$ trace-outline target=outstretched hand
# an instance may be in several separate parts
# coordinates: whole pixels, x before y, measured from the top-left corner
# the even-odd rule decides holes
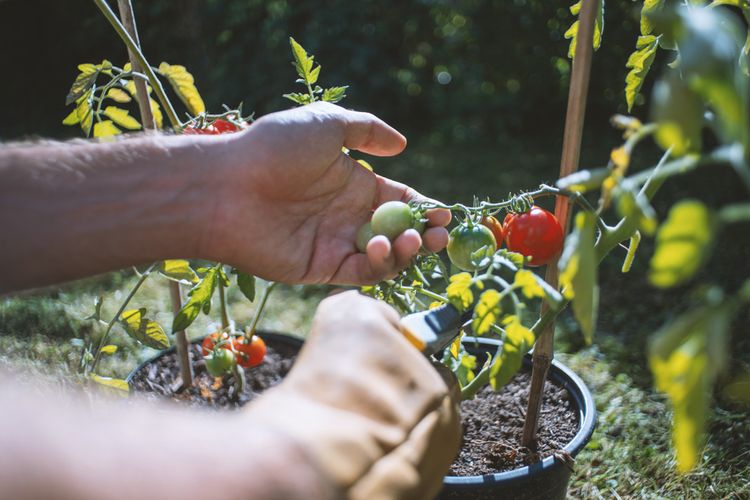
[[[342,147],[378,156],[395,156],[405,148],[406,140],[401,134],[371,114],[351,111],[328,103],[315,104],[265,116],[227,142],[223,167],[216,171],[221,187],[212,204],[211,229],[204,240],[204,254],[269,280],[293,283],[367,284],[391,277],[408,264],[422,246],[431,251],[441,251],[448,242],[447,225],[451,218],[450,211],[438,209],[427,211],[428,227],[422,235],[412,229],[405,231],[391,243],[385,236],[377,236],[371,240],[363,254],[355,246],[356,231],[368,219],[374,208],[387,201],[424,201],[428,200],[409,187],[375,174],[362,166],[342,151]]]

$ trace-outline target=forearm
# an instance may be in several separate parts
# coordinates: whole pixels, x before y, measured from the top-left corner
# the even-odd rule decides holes
[[[0,224],[4,238],[0,250],[1,293],[20,289],[47,285],[98,273],[167,258],[198,256],[205,223],[210,217],[215,179],[211,175],[211,164],[221,161],[224,138],[144,136],[113,143],[50,144],[27,146],[6,146],[0,149]]]
[[[0,389],[4,401],[14,402],[2,411],[0,431],[0,481],[3,498],[28,499],[37,498],[84,499],[179,498],[221,499],[236,498],[268,499],[295,498],[329,498],[331,492],[302,449],[285,438],[251,422],[244,412],[222,413],[169,409],[155,404],[110,404],[97,400],[93,409],[81,399],[61,399],[49,394],[42,400],[37,389],[23,392],[13,388],[6,378]]]

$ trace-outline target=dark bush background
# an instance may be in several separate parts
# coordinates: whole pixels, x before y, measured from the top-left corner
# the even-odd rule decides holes
[[[163,60],[186,66],[193,74],[210,110],[219,110],[221,104],[245,103],[245,108],[263,114],[289,106],[279,95],[293,89],[294,74],[289,62],[288,36],[293,36],[323,63],[322,84],[351,84],[346,106],[373,111],[403,129],[412,139],[437,144],[475,143],[557,137],[562,129],[570,66],[563,34],[574,19],[568,9],[570,1],[530,0],[310,1],[210,0],[134,0],[144,51],[153,65]],[[92,1],[83,0],[0,0],[0,37],[4,75],[0,83],[4,103],[0,136],[4,139],[36,134],[58,138],[77,134],[59,123],[68,111],[63,102],[79,63],[108,59],[120,64],[126,59],[125,50]],[[604,46],[596,55],[587,122],[600,128],[611,113],[624,110],[623,86],[627,56],[634,49],[640,3],[608,1]]]

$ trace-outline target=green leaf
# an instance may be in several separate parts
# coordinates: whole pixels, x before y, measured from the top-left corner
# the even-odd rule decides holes
[[[136,119],[129,115],[129,111],[113,106],[107,106],[103,112],[103,114],[112,120],[116,124],[124,128],[131,130],[137,130],[141,128],[141,124]]]
[[[193,76],[188,72],[184,66],[178,65],[171,65],[163,61],[158,68],[160,73],[166,77],[179,97],[187,108],[191,115],[195,116],[205,112],[205,105],[195,85]]]
[[[742,71],[746,76],[750,76],[750,31],[749,29],[745,43],[742,48],[739,58],[739,66]]]
[[[145,317],[146,312],[145,308],[124,311],[120,316],[119,321],[127,333],[136,340],[149,347],[156,349],[166,349],[169,345],[169,339],[164,331],[158,323]]]
[[[213,267],[208,270],[204,276],[188,293],[189,299],[175,317],[173,322],[172,331],[173,333],[184,330],[191,324],[202,310],[210,309],[211,299],[216,287],[218,280],[218,267]]]
[[[237,272],[237,284],[239,288],[243,294],[250,302],[254,302],[256,291],[256,281],[255,276],[240,272]]]
[[[163,275],[174,280],[187,282],[193,284],[197,283],[199,279],[194,270],[190,267],[190,263],[186,260],[180,259],[172,259],[161,262],[159,268],[159,272]]]
[[[95,300],[95,305],[94,312],[90,315],[83,319],[89,320],[98,321],[101,319],[101,309],[103,302],[102,296],[97,296]]]
[[[714,238],[714,214],[699,201],[691,200],[685,200],[674,205],[670,211],[667,219],[659,229],[656,238],[656,249],[650,263],[649,280],[655,286],[661,288],[668,288],[682,284],[691,279],[708,257]]]
[[[97,138],[103,138],[112,137],[118,135],[122,133],[113,123],[111,120],[104,120],[94,124],[93,136]]]
[[[596,215],[588,212],[579,212],[575,219],[575,229],[567,239],[563,253],[558,263],[560,271],[560,282],[564,287],[563,295],[567,298],[573,299],[572,308],[575,316],[580,325],[586,342],[592,343],[597,319],[599,291],[597,279],[597,262],[595,250],[595,227]]]
[[[501,304],[501,294],[496,290],[490,289],[482,292],[474,310],[472,324],[472,329],[479,337],[490,331],[491,326],[497,322],[502,313]]]
[[[638,38],[635,51],[629,57],[625,67],[631,69],[626,78],[626,83],[625,92],[628,111],[632,109],[636,98],[653,63],[658,47],[658,38],[652,35],[645,35]]]
[[[599,0],[598,4],[593,37],[593,46],[595,50],[599,49],[603,37],[604,7],[604,0]],[[568,56],[571,60],[574,58],[577,41],[579,22],[577,19],[564,34],[564,38],[571,40],[568,52]],[[570,12],[575,16],[579,16],[581,5],[581,1],[580,0],[570,7]]]
[[[292,101],[299,105],[303,105],[310,104],[312,101],[311,95],[307,94],[298,93],[294,92],[294,93],[283,94],[283,97]]]
[[[76,101],[76,111],[81,128],[85,135],[89,137],[93,124],[93,111],[92,107],[93,103],[93,91],[88,91]]]
[[[326,102],[336,103],[340,101],[346,97],[345,93],[349,86],[341,86],[339,87],[333,87],[325,89],[322,95],[321,99]]]
[[[112,355],[117,352],[118,347],[115,345],[106,345],[101,348],[101,353],[104,354],[108,355]]]
[[[313,70],[314,62],[314,57],[308,54],[304,48],[291,37],[289,39],[294,60],[294,65],[299,76],[306,84],[311,85],[315,83],[319,74],[320,66],[314,69]]]
[[[673,156],[681,156],[689,152],[699,150],[701,143],[701,130],[703,122],[704,105],[699,96],[691,89],[685,83],[678,75],[672,74],[668,79],[657,82],[654,87],[653,94],[653,116],[658,125],[654,139],[664,151],[671,148]]]
[[[726,365],[729,326],[732,316],[732,306],[724,301],[695,309],[679,317],[655,333],[649,349],[649,363],[654,376],[655,385],[658,390],[667,394],[673,404],[673,441],[676,451],[679,472],[687,472],[696,466],[701,457],[706,417],[710,399],[710,389],[717,375]]]
[[[466,272],[462,272],[451,276],[449,285],[447,286],[446,293],[452,305],[460,311],[465,311],[473,304],[474,298],[472,290],[472,278],[470,274]]]
[[[128,93],[118,88],[110,88],[107,93],[106,97],[115,101],[119,103],[129,103],[132,99],[128,94]]]

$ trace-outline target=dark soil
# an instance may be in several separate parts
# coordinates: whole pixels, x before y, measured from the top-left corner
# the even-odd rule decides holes
[[[161,357],[154,362],[146,365],[131,379],[131,386],[134,391],[172,400],[195,407],[238,408],[268,389],[278,384],[287,374],[296,358],[297,348],[267,339],[267,352],[263,361],[259,366],[245,370],[247,384],[242,393],[238,394],[237,385],[233,376],[224,376],[219,382],[207,373],[198,344],[191,344],[190,358],[194,368],[194,386],[186,390],[180,390],[179,366],[176,352],[171,352]]]
[[[538,448],[534,452],[519,445],[522,429],[530,377],[529,373],[520,373],[499,392],[492,391],[490,387],[483,388],[473,400],[461,402],[461,412],[465,432],[461,451],[450,470],[449,475],[466,476],[506,471],[538,461],[557,452],[574,437],[579,425],[577,414],[566,390],[548,383],[541,413]],[[268,350],[262,365],[245,371],[247,383],[244,391],[238,395],[234,376],[225,376],[219,382],[207,373],[198,344],[192,344],[190,354],[195,374],[195,385],[189,389],[180,391],[179,369],[176,353],[172,352],[143,367],[131,380],[133,390],[146,395],[170,400],[192,406],[237,409],[263,392],[279,383],[288,372],[296,358],[296,348],[267,339]]]
[[[520,445],[530,381],[530,373],[520,373],[499,392],[495,392],[488,386],[483,388],[473,400],[463,401],[460,406],[464,428],[463,442],[459,455],[452,465],[448,474],[458,476],[470,476],[507,471],[536,462],[554,454],[564,460],[567,454],[561,449],[573,439],[579,427],[577,412],[567,390],[547,382],[540,419],[537,448],[533,451]]]

